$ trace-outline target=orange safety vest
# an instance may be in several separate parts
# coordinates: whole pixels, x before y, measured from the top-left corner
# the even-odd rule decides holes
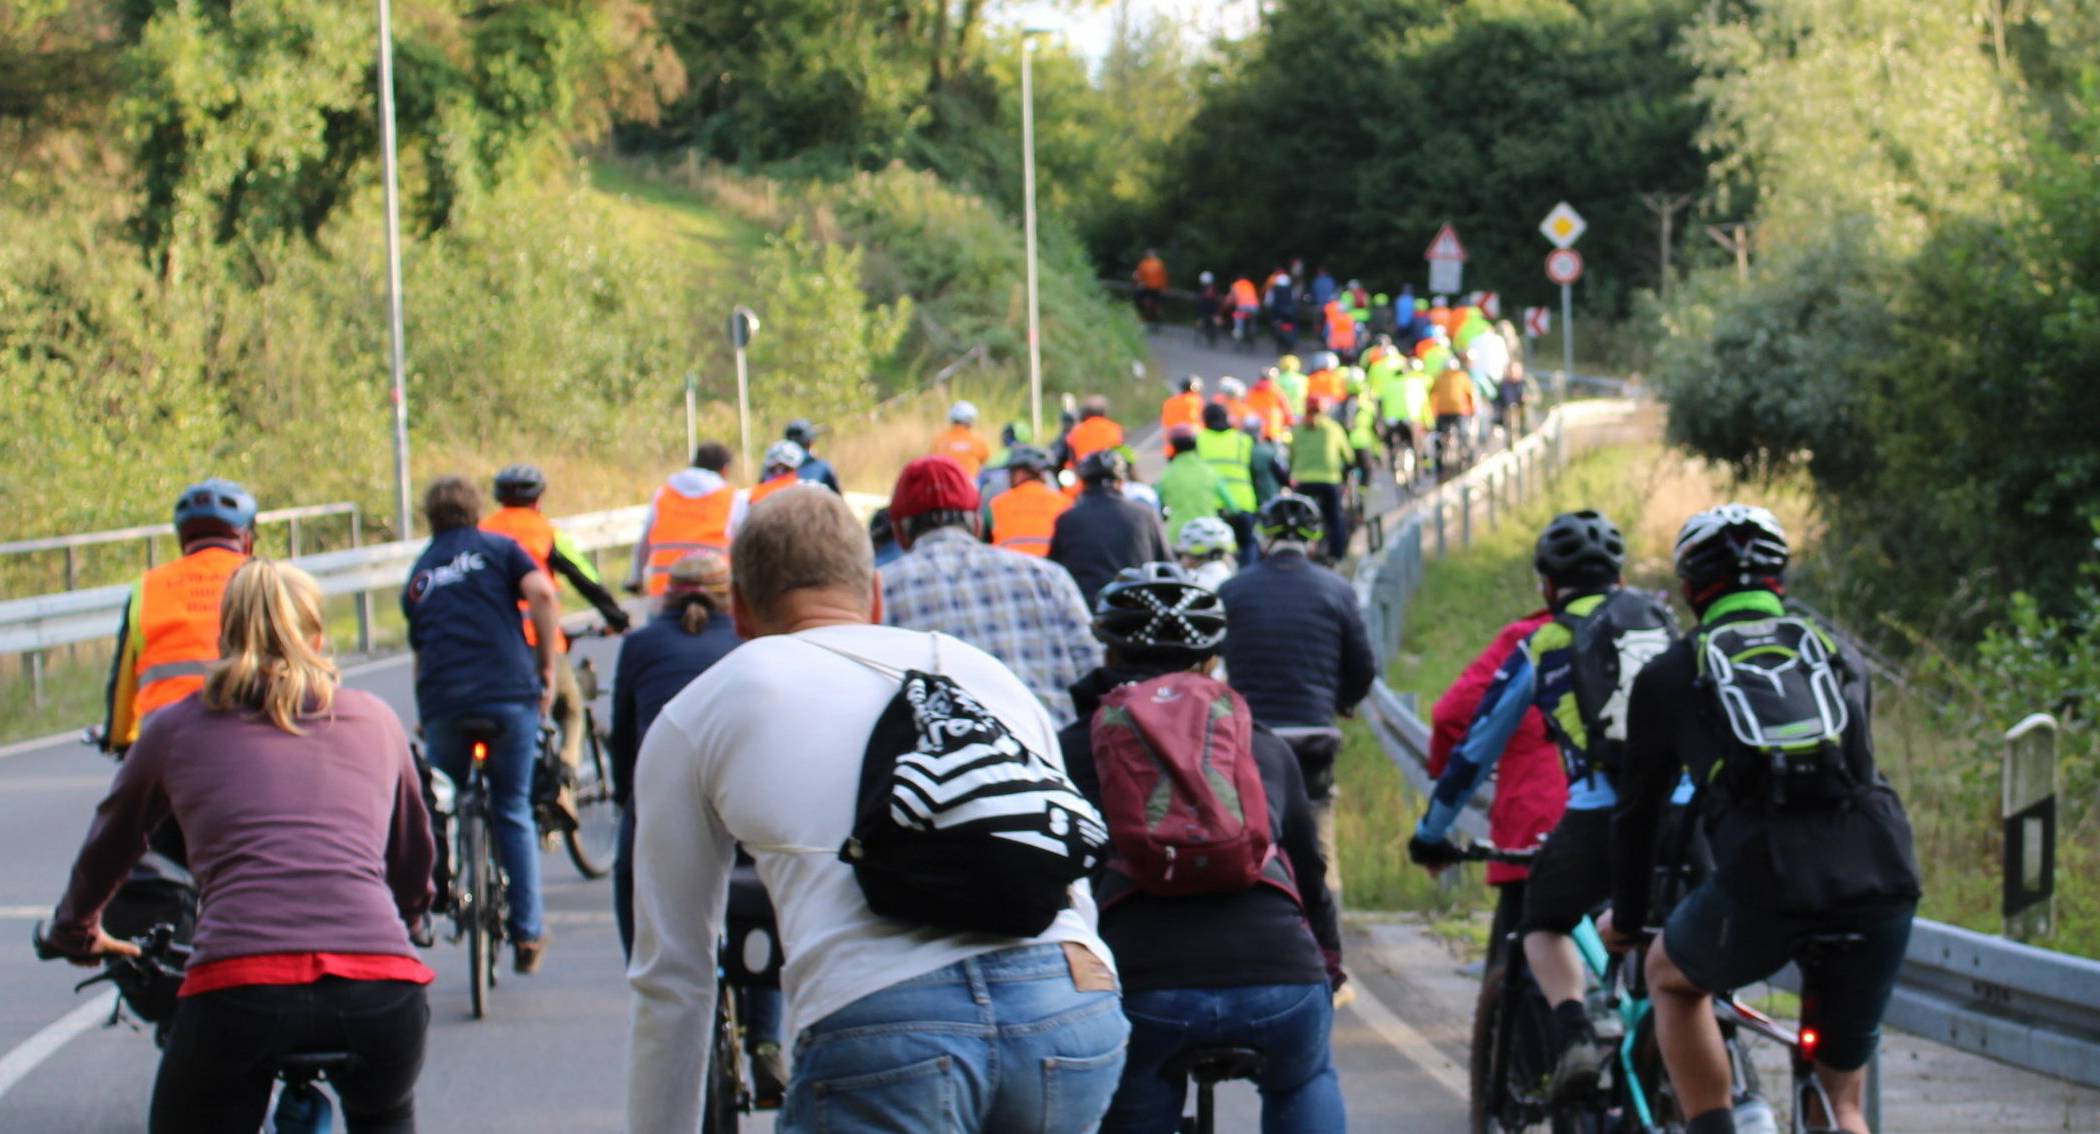
[[[1162,444],[1174,428],[1183,426],[1193,429],[1199,425],[1204,402],[1202,395],[1190,391],[1167,398],[1162,406],[1161,417]]]
[[[1139,262],[1134,274],[1140,286],[1157,290],[1164,290],[1168,284],[1168,274],[1164,263],[1156,257],[1148,257]]]
[[[1307,381],[1307,396],[1319,398],[1323,406],[1331,406],[1338,402],[1345,396],[1346,390],[1345,382],[1339,370],[1320,370],[1309,375]]]
[[[1259,296],[1253,283],[1244,277],[1235,281],[1230,287],[1235,309],[1257,309],[1260,305]]]
[[[505,506],[483,519],[479,527],[484,531],[506,536],[519,543],[555,587],[560,588],[560,579],[551,571],[550,562],[556,536],[552,526],[536,508]],[[537,646],[537,632],[529,616],[529,603],[522,600],[518,604],[523,620],[523,633],[528,646]],[[561,634],[556,648],[565,653],[568,648],[567,635]]]
[[[1219,397],[1214,400],[1226,407],[1232,428],[1239,429],[1247,418],[1253,411],[1247,399]]]
[[[1066,436],[1066,443],[1071,452],[1073,465],[1095,452],[1120,447],[1124,442],[1124,432],[1121,426],[1104,416],[1084,419],[1077,423]]]
[[[990,505],[995,546],[1009,550],[1036,556],[1047,556],[1058,516],[1072,506],[1072,501],[1063,494],[1038,480],[1031,480],[1015,486],[993,498]]]
[[[990,448],[987,442],[969,427],[955,423],[946,431],[937,437],[930,451],[930,455],[949,457],[962,467],[970,477],[975,478],[990,453]]]
[[[761,483],[750,490],[748,503],[753,507],[774,493],[801,483],[798,473],[791,471]]]
[[[134,721],[202,689],[209,666],[220,657],[221,600],[229,578],[250,556],[223,547],[206,547],[148,571],[133,591],[133,621],[139,636],[133,716]]]
[[[1435,381],[1432,387],[1430,399],[1432,413],[1438,415],[1454,415],[1471,416],[1475,411],[1474,387],[1471,378],[1465,371],[1446,369]]]
[[[1330,301],[1325,308],[1328,344],[1330,349],[1338,351],[1354,350],[1356,343],[1356,326],[1353,318],[1341,306],[1338,301]]]
[[[1264,436],[1271,440],[1278,438],[1286,428],[1289,415],[1288,399],[1281,389],[1272,382],[1261,382],[1251,388],[1246,400],[1247,408],[1264,419]]]
[[[670,568],[683,556],[695,550],[712,549],[727,554],[730,547],[728,527],[734,504],[735,488],[725,485],[720,489],[699,498],[687,497],[666,486],[658,489],[654,503],[654,519],[646,538],[649,552],[646,570],[648,593],[654,597],[668,590]]]

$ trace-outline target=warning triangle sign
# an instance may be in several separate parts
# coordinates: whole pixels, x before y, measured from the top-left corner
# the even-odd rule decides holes
[[[1468,258],[1454,227],[1447,223],[1440,228],[1425,253],[1425,259],[1432,262],[1442,261],[1463,262]]]

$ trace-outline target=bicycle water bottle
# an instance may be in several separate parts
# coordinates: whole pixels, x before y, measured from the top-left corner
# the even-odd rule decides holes
[[[1766,1100],[1756,1096],[1745,1096],[1733,1105],[1733,1116],[1737,1134],[1779,1134],[1779,1126],[1776,1114]]]
[[[270,1134],[333,1134],[333,1107],[326,1095],[314,1085],[302,1083],[287,1086],[280,1092],[270,1127]]]

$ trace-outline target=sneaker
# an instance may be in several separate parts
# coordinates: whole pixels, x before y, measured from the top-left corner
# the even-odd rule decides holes
[[[1585,1027],[1560,1054],[1549,1081],[1548,1092],[1554,1104],[1577,1101],[1593,1093],[1597,1088],[1610,1053],[1609,1049],[1590,1028]]]
[[[543,933],[540,937],[529,940],[519,940],[514,943],[514,971],[519,974],[531,974],[537,971],[542,962],[548,941],[548,935]]]
[[[768,1041],[754,1045],[751,1054],[754,1106],[759,1109],[776,1109],[783,1105],[788,1076],[786,1063],[779,1043]]]

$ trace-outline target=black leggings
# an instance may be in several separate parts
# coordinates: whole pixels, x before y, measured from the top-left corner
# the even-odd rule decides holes
[[[422,1065],[429,1014],[424,987],[409,982],[344,980],[331,977],[308,985],[244,986],[200,994],[182,1000],[161,1062],[151,1106],[151,1134],[215,1134],[226,1131],[254,1131],[262,1127],[273,1083],[273,1061],[286,1054],[344,1052],[357,1056],[356,1070],[330,1078],[350,1134],[414,1134],[414,1090]]]

